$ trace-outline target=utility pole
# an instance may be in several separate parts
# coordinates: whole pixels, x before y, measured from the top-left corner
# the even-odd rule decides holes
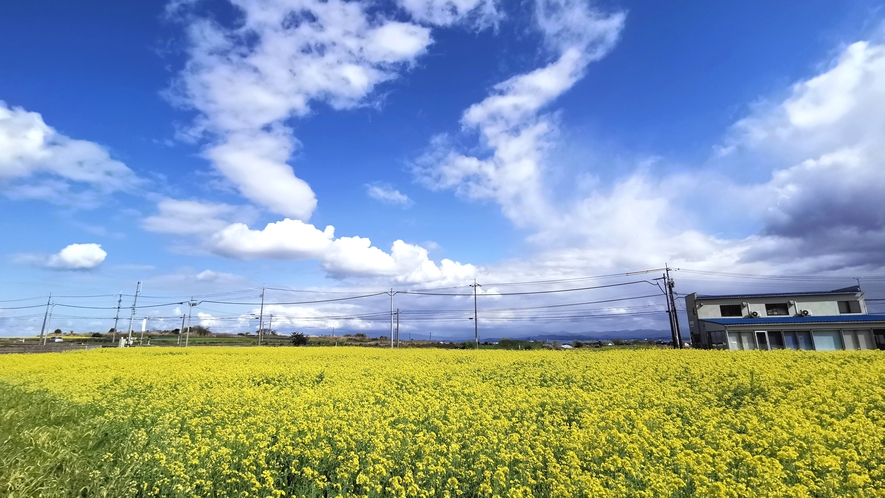
[[[269,317],[270,318],[269,321],[268,332],[269,330],[272,334],[273,333],[272,324],[273,318],[273,314],[270,314]]]
[[[476,349],[479,349],[478,330],[477,304],[477,288],[482,286],[479,284],[477,284],[474,278],[474,283],[469,287],[473,287],[474,293],[474,315],[475,335]]]
[[[141,281],[137,282],[137,286],[132,307],[131,312],[130,320],[128,330],[127,346],[131,346],[132,342],[132,330],[134,317],[136,312],[137,300],[141,287]]]
[[[399,325],[400,311],[398,308],[396,311],[396,347],[398,348],[400,347],[399,334]]]
[[[142,328],[139,345],[143,345],[145,330],[146,332],[147,321],[147,317],[143,318]]]
[[[671,333],[671,343],[672,341],[675,349],[676,346],[676,334],[673,319],[672,311],[668,292],[666,289],[668,289],[668,282],[665,274],[664,273],[663,280],[665,289],[662,290],[664,291],[667,310],[668,319]]]
[[[668,302],[668,310],[671,314],[671,330],[673,337],[674,348],[681,349],[683,347],[680,329],[679,327],[677,310],[673,291],[675,284],[671,278],[669,273],[670,271],[669,267],[665,263],[665,270],[664,279]]]
[[[394,332],[394,328],[393,319],[394,321],[393,312],[393,300],[394,292],[391,287],[389,294],[390,294],[390,334],[391,348],[395,347],[394,346],[394,340],[393,336]]]
[[[188,303],[189,309],[187,325],[187,331],[185,339],[185,347],[189,346],[189,335],[191,327],[192,309],[196,306],[203,302],[202,301],[198,302],[194,301],[193,296]]]
[[[41,327],[40,340],[41,345],[45,345],[46,341],[45,330],[47,322],[47,317],[48,317],[51,300],[51,293],[50,293],[47,301],[46,310],[44,314],[44,319]]]
[[[179,330],[177,341],[177,345],[181,346],[181,338],[182,334],[184,331],[185,319],[187,315],[183,314],[182,317],[182,321],[181,326]]]
[[[51,325],[52,315],[54,311],[54,309],[55,303],[52,303],[49,308],[49,312],[47,324],[47,329],[51,329]],[[47,330],[48,334],[49,330]],[[45,338],[44,341],[45,343]]]
[[[116,334],[117,330],[120,311],[121,307],[121,303],[123,295],[121,290],[118,296],[118,303],[115,316],[114,327],[112,335],[112,343],[116,343]]]
[[[263,317],[263,313],[265,294],[265,287],[262,287],[261,298],[261,304],[259,318],[258,340],[258,344],[260,347],[262,340]]]

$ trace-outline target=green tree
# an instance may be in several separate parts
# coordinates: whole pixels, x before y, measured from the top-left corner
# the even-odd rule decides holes
[[[290,336],[291,341],[293,346],[302,346],[307,345],[308,339],[305,335],[299,332],[292,332]]]
[[[191,326],[190,330],[190,334],[200,336],[208,336],[212,333],[210,329],[204,326],[200,325],[194,325],[196,326]]]

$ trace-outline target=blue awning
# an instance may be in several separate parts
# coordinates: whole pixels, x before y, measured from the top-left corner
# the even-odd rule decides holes
[[[794,292],[788,293],[771,293],[749,294],[719,295],[697,295],[695,299],[734,299],[753,298],[776,297],[791,297],[810,296],[827,295],[848,294],[861,292],[859,285],[827,291]]]
[[[846,315],[812,316],[778,317],[765,317],[743,318],[739,317],[719,318],[709,318],[701,319],[701,321],[723,325],[763,325],[794,324],[798,325],[805,324],[824,324],[885,322],[885,315],[881,314],[848,314]]]

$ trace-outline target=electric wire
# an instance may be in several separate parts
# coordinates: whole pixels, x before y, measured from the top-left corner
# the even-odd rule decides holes
[[[419,296],[468,297],[474,296],[474,292],[439,292],[444,290],[467,289],[467,285],[421,289],[417,288],[400,291],[387,291],[353,295],[353,291],[296,289],[281,287],[262,287],[265,291],[312,294],[319,297],[326,295],[328,299],[275,302],[264,300],[265,314],[290,325],[336,321],[350,322],[385,323],[390,320],[391,312],[385,311],[359,313],[366,305],[357,303],[337,309],[314,308],[318,313],[300,314],[298,309],[268,311],[268,307],[292,305],[334,303],[398,294]],[[661,304],[641,304],[629,306],[577,308],[584,306],[664,297],[657,293],[653,294],[586,301],[535,305],[529,300],[526,306],[481,308],[481,320],[489,323],[627,318],[638,316],[659,316],[666,313]],[[638,280],[572,288],[543,288],[558,284],[622,277],[662,270],[663,268],[634,272],[580,277],[514,282],[482,283],[486,288],[493,287],[522,286],[531,288],[522,291],[477,293],[476,297],[534,296],[612,288],[641,284],[657,285],[650,280]],[[821,282],[859,279],[874,282],[885,281],[885,276],[875,275],[857,277],[808,275],[764,275],[670,268],[682,272],[681,282],[707,282],[718,280],[747,279],[754,283],[731,282],[730,285],[781,286],[788,282]],[[252,322],[252,314],[235,312],[237,306],[259,307],[262,302],[236,299],[236,296],[254,296],[261,288],[248,288],[193,296],[200,304],[217,305],[221,307],[199,306],[199,310],[210,314],[206,322],[233,323]],[[425,323],[454,323],[472,316],[474,309],[436,309],[420,308],[399,310],[408,322]],[[49,306],[77,310],[99,310],[108,311],[130,309],[130,306],[90,306],[53,302],[57,299],[97,299],[109,297],[134,297],[132,294],[117,293],[97,295],[52,295],[53,301]],[[149,303],[154,300],[170,300],[170,296],[146,296],[139,293],[139,298],[149,301],[136,307],[137,310],[149,310],[190,303],[191,297],[172,302]],[[167,311],[159,311],[164,315],[141,315],[155,326],[173,324],[181,319],[181,315],[166,316]],[[53,318],[60,320],[112,320],[114,316],[85,316],[56,313]],[[23,315],[0,316],[0,320],[32,320],[44,316],[43,312]],[[0,311],[44,308],[46,303],[32,305],[0,307]],[[885,299],[872,296],[866,300],[873,309],[885,305]],[[0,301],[0,303],[14,303],[39,300],[47,297],[38,296]],[[677,294],[676,308],[682,312],[685,308],[682,292]],[[341,297],[330,297],[337,294],[347,294]]]
[[[272,304],[283,305],[310,304],[317,303],[334,302],[359,299],[374,297],[382,295],[388,295],[388,292],[379,292],[377,293],[369,294],[338,298],[319,300],[292,302],[277,302],[271,303],[265,302],[264,305]],[[231,302],[223,301],[203,300],[203,302],[217,304],[240,305],[258,306],[262,304],[259,302]]]
[[[26,306],[10,307],[0,307],[0,310],[8,310],[23,309],[38,308],[47,306],[44,304],[37,304],[35,305]]]
[[[0,303],[9,302],[19,302],[33,300],[41,299],[42,300],[47,298],[49,296],[37,296],[35,297],[24,298],[14,299],[4,300],[0,300]]]
[[[578,291],[617,287],[642,283],[651,283],[646,280],[586,287],[565,289],[535,291],[492,293],[477,294],[477,296],[503,296],[526,295],[531,295],[546,294]],[[419,295],[450,296],[473,297],[473,293],[458,294],[448,293],[435,293],[412,291],[400,291],[399,294]]]

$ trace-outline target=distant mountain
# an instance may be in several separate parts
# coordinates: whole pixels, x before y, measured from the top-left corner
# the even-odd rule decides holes
[[[537,334],[517,333],[510,335],[498,335],[501,333],[485,335],[480,330],[480,342],[495,342],[503,338],[521,340],[558,341],[565,343],[577,340],[583,341],[606,340],[622,339],[627,340],[646,339],[671,341],[670,330],[642,329],[632,330],[602,331],[567,332],[563,331]],[[422,340],[432,339],[437,341],[454,342],[473,341],[473,336],[453,336],[443,331],[434,331],[431,337],[424,334],[401,334],[401,340],[406,340],[410,337]],[[684,330],[682,338],[687,339],[687,334]]]
[[[572,333],[568,332],[546,333],[531,335],[519,335],[505,337],[509,339],[530,340],[569,342],[576,340],[585,341],[623,339],[627,340],[636,339],[652,339],[656,340],[661,339],[670,341],[671,337],[669,330],[635,329],[637,330],[627,330],[600,332],[578,332]],[[482,341],[498,341],[503,337],[483,337]]]

